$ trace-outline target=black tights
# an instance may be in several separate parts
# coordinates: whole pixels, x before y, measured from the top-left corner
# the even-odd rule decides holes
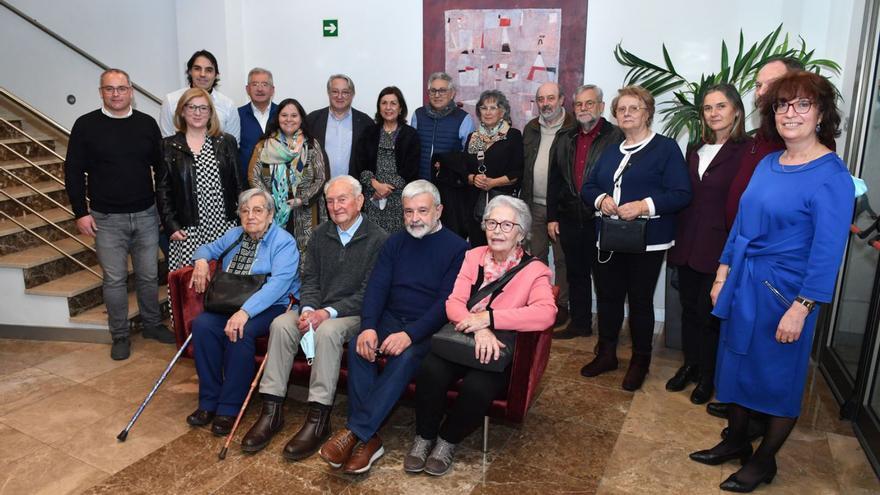
[[[746,484],[752,484],[768,475],[776,470],[776,462],[775,457],[795,426],[797,418],[773,416],[768,416],[766,431],[759,446],[750,459],[735,475],[740,482]],[[727,438],[713,448],[713,453],[726,453],[741,447],[748,442],[748,429],[749,419],[752,413],[748,408],[731,403],[728,410],[728,417],[729,429]]]

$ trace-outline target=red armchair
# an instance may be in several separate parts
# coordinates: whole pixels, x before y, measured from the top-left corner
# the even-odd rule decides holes
[[[541,332],[523,332],[518,334],[512,362],[508,389],[503,396],[494,400],[484,421],[483,438],[483,452],[488,450],[488,430],[490,417],[517,423],[522,422],[534,399],[549,358],[553,329],[549,328]],[[197,294],[188,286],[193,268],[185,267],[170,273],[168,277],[168,290],[172,306],[174,331],[176,335],[178,347],[182,345],[191,331],[192,322],[203,310],[203,299],[201,294]],[[297,383],[308,383],[310,368],[300,354],[295,361],[291,374],[292,380]],[[268,339],[262,338],[257,341],[257,362],[261,361],[266,351]],[[343,355],[340,373],[339,389],[343,387],[347,378],[346,359]],[[447,392],[448,399],[453,402],[458,396],[458,383]],[[415,383],[410,383],[407,389],[406,396],[413,396],[415,391]],[[188,357],[193,357],[192,346],[183,353]],[[554,286],[554,293],[558,292],[558,288]]]

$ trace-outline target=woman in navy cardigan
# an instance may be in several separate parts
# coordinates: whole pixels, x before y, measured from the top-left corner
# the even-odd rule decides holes
[[[681,391],[690,383],[697,383],[689,399],[695,404],[703,404],[711,398],[714,392],[714,374],[720,326],[719,320],[710,314],[712,309],[710,294],[728,232],[725,226],[725,207],[730,186],[740,167],[742,153],[751,147],[752,141],[745,133],[744,122],[745,112],[741,98],[736,88],[729,84],[719,84],[708,89],[703,98],[701,109],[702,141],[687,154],[690,181],[694,196],[692,203],[679,214],[675,245],[669,252],[667,262],[677,268],[681,303],[682,341],[685,363],[665,385],[668,391]]]
[[[654,99],[648,91],[639,86],[628,86],[619,90],[612,103],[612,113],[626,139],[617,147],[608,147],[599,158],[581,192],[582,199],[601,213],[600,217],[610,216],[629,221],[647,217],[645,252],[637,254],[599,251],[595,273],[597,296],[599,339],[595,358],[580,371],[583,376],[592,377],[618,368],[616,350],[620,329],[623,322],[625,301],[629,302],[629,325],[633,346],[632,357],[622,384],[623,390],[634,391],[641,387],[650,365],[654,324],[653,295],[666,250],[673,246],[677,212],[687,206],[691,199],[691,188],[686,164],[678,144],[673,140],[653,132],[650,127],[655,110]]]

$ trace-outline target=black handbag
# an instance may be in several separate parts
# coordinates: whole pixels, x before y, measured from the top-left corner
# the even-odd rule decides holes
[[[453,324],[448,323],[432,336],[431,351],[440,357],[454,363],[486,371],[501,372],[505,370],[512,360],[516,337],[515,332],[494,330],[497,339],[506,346],[500,349],[499,359],[495,360],[490,359],[488,363],[481,363],[475,356],[475,340],[474,335],[456,331]],[[498,296],[505,285],[521,270],[530,262],[537,259],[526,254],[518,265],[510,269],[501,277],[479,290],[473,290],[466,305],[469,310],[486,297],[491,296],[487,310],[491,305],[492,301]],[[483,278],[483,268],[481,265],[474,287],[479,287]]]
[[[206,289],[204,296],[204,310],[215,313],[231,315],[241,309],[244,303],[265,284],[270,274],[248,275],[241,275],[225,272],[222,268],[222,260],[234,247],[240,244],[245,234],[220,255],[212,277]]]
[[[646,252],[647,243],[646,236],[647,218],[637,218],[629,221],[602,215],[599,220],[600,222],[598,240],[599,251],[628,253],[637,254]],[[624,174],[633,165],[630,160],[614,181],[613,190]],[[603,263],[609,260],[602,261],[600,256],[599,261]]]

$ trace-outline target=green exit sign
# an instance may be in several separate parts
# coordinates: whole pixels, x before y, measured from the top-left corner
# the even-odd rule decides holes
[[[323,27],[323,37],[338,37],[338,19],[326,19],[322,21]]]

